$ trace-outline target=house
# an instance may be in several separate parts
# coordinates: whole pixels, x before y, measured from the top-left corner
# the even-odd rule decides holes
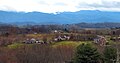
[[[117,30],[112,30],[111,33],[113,35],[120,35],[120,29],[115,29]]]
[[[32,38],[31,39],[27,39],[22,43],[31,44],[43,44],[45,43],[41,40],[36,39]]]
[[[115,36],[117,37],[111,37],[110,40],[113,40],[115,42],[116,41],[120,41],[120,36]]]
[[[36,43],[36,39],[33,38],[31,39],[30,40],[31,43]]]
[[[5,35],[10,33],[8,30],[4,29],[0,29],[0,35]]]
[[[63,31],[61,30],[55,30],[51,31],[51,33],[63,33]]]
[[[54,41],[59,41],[70,40],[70,36],[63,35],[65,36],[59,36],[55,38],[54,37]]]
[[[106,44],[107,40],[106,41],[105,37],[99,35],[94,39],[94,43],[99,44],[97,45],[104,46]]]

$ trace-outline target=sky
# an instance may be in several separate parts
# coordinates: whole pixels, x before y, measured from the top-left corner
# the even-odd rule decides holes
[[[35,11],[47,13],[51,13],[62,12],[74,12],[82,10],[93,10],[108,11],[113,11],[120,12],[120,0],[0,0],[0,10],[9,11],[25,12],[31,12]]]

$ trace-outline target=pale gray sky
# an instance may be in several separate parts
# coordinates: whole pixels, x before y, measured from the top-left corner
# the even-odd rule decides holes
[[[21,12],[19,11],[26,12],[30,12],[35,11],[48,13],[63,12],[68,11],[73,12],[83,10],[94,10],[109,11],[120,11],[120,0],[0,0],[0,10],[10,11],[14,11]]]

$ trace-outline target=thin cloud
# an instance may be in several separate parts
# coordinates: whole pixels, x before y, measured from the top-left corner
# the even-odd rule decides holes
[[[67,6],[67,4],[60,2],[59,3],[55,3],[54,5],[61,6]]]
[[[5,11],[17,11],[13,8],[5,5],[4,6],[0,6],[0,10],[1,9]]]
[[[80,4],[79,7],[79,8],[83,7],[87,7],[85,8],[89,7],[100,8],[120,8],[120,2],[113,1],[107,2],[109,1],[101,1],[101,4],[95,3],[90,4],[84,3]]]
[[[105,11],[103,10],[108,11],[120,11],[120,1],[118,0],[0,0],[0,10],[12,11],[16,11],[20,12],[18,11],[30,12],[35,11],[49,13],[63,12],[68,11],[73,12],[83,10],[98,10]]]
[[[87,8],[85,9],[89,8],[97,10],[106,11],[119,11],[120,9],[120,1],[111,1],[113,0],[109,1],[105,0],[101,0],[101,2],[97,3],[87,3],[85,2],[79,3],[79,5],[75,7],[80,8]]]

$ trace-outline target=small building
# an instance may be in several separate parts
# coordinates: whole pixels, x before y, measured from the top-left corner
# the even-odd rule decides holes
[[[59,30],[55,30],[51,31],[51,33],[63,33],[65,31]]]
[[[4,35],[9,34],[9,31],[5,30],[0,30],[0,35]]]
[[[41,40],[39,40],[32,38],[31,39],[27,39],[22,43],[31,44],[43,44],[45,43]]]
[[[57,41],[55,42],[59,41],[70,40],[70,36],[63,35],[65,36],[59,36],[55,38],[54,37],[54,41]]]
[[[120,29],[115,29],[117,30],[112,30],[111,33],[113,35],[120,35]]]
[[[99,44],[97,45],[104,46],[105,45],[107,41],[105,37],[101,36],[98,35],[94,40],[94,43]]]

